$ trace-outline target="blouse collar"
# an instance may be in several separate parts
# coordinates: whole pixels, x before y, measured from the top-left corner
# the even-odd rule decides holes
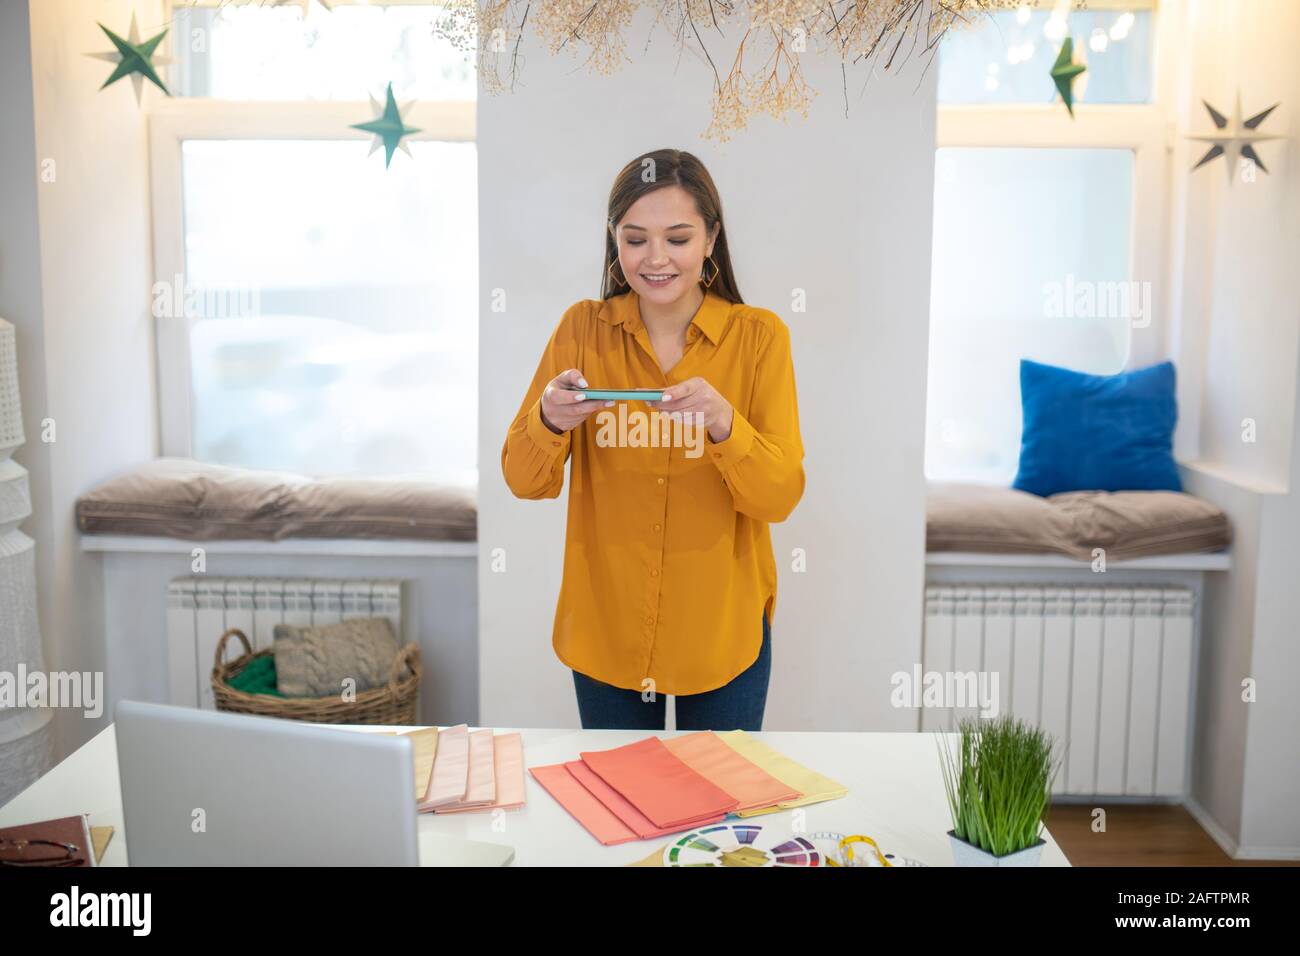
[[[623,324],[627,331],[635,335],[643,326],[639,309],[639,296],[633,289],[604,300],[597,314],[612,325]],[[716,345],[725,326],[732,304],[713,291],[706,289],[704,299],[692,321],[711,342]]]

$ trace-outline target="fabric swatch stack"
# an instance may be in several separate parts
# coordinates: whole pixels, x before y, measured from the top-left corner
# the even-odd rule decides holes
[[[667,739],[652,737],[611,750],[582,752],[579,760],[529,768],[535,779],[602,844],[613,845],[639,839],[648,839],[718,822],[730,815],[746,817],[842,797],[848,792],[846,787],[801,765],[740,730],[721,733],[700,732]]]
[[[470,731],[467,724],[442,729],[425,728],[404,734],[412,740],[415,763],[415,785],[418,811],[442,813],[481,812],[522,807],[525,802],[525,782],[522,738],[519,733],[496,734],[490,729]]]

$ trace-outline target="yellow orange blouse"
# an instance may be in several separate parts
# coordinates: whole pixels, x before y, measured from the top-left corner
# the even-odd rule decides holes
[[[554,621],[553,646],[558,658],[571,669],[617,687],[677,695],[697,694],[723,686],[755,662],[761,646],[763,611],[774,622],[777,577],[768,524],[786,519],[801,498],[805,481],[789,330],[775,312],[731,303],[709,291],[688,328],[683,356],[667,375],[661,371],[640,315],[637,293],[631,291],[605,300],[582,300],[567,309],[552,335],[504,443],[501,461],[506,482],[516,496],[529,499],[556,498],[564,485],[564,463],[572,456],[563,578]],[[660,387],[701,376],[732,404],[735,417],[728,439],[716,444],[703,428],[684,427],[642,402],[625,402],[600,410],[568,433],[554,435],[540,418],[540,394],[553,378],[570,367],[580,370],[591,388]]]

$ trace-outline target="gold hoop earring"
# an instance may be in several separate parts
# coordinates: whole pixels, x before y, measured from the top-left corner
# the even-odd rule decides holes
[[[702,267],[701,275],[699,280],[706,289],[709,288],[720,273],[720,268],[711,255],[706,257],[707,261],[712,262],[714,266],[714,273],[706,281],[704,277],[704,268]]]
[[[614,276],[612,271],[614,266],[618,263],[616,258],[615,260],[611,261],[607,269],[607,274],[612,284],[616,286],[628,285],[626,278],[619,278]]]

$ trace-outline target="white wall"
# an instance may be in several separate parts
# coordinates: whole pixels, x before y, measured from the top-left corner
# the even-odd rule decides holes
[[[153,345],[149,315],[150,249],[145,110],[137,108],[128,80],[99,92],[113,65],[83,55],[112,48],[96,20],[125,35],[134,9],[145,36],[163,20],[160,0],[102,0],[91,10],[83,0],[30,0],[30,32],[11,33],[27,15],[21,0],[5,0],[4,47],[30,42],[29,88],[6,88],[6,96],[27,95],[27,114],[34,116],[34,137],[18,126],[14,154],[27,142],[27,160],[12,160],[7,127],[3,187],[7,194],[34,189],[40,217],[35,230],[27,206],[18,205],[18,223],[5,222],[6,245],[22,244],[6,279],[6,298],[15,287],[20,301],[10,319],[18,328],[21,384],[27,445],[15,456],[31,473],[34,514],[24,528],[36,541],[39,607],[47,669],[59,671],[105,670],[99,577],[91,561],[78,549],[73,506],[78,495],[115,472],[155,454]],[[88,722],[77,709],[56,713],[56,745],[60,758],[88,739],[112,717]],[[6,103],[2,116],[22,118],[23,106]],[[54,442],[42,441],[44,420],[54,420]],[[48,160],[54,162],[52,183],[37,178]]]
[[[1300,5],[1291,0],[1190,0],[1166,5],[1165,15],[1178,18],[1180,68],[1175,88],[1179,133],[1204,131],[1210,126],[1200,98],[1231,112],[1240,89],[1245,116],[1282,101],[1260,130],[1287,137],[1258,147],[1269,173],[1228,186],[1222,160],[1196,173],[1187,172],[1206,148],[1177,137],[1174,156],[1173,283],[1181,298],[1172,352],[1182,372],[1183,427],[1178,449],[1194,458],[1187,471],[1188,490],[1214,501],[1228,512],[1235,530],[1233,570],[1208,582],[1202,645],[1192,799],[1212,832],[1243,857],[1300,856],[1300,740],[1300,702],[1292,691],[1300,675],[1295,623],[1300,617],[1294,570],[1300,565],[1300,412],[1296,408],[1300,365],[1300,156],[1295,137],[1300,65],[1291,47],[1300,30]],[[1252,703],[1242,701],[1242,680],[1258,681],[1258,699]],[[1243,441],[1243,418],[1256,422],[1256,441]]]
[[[1183,450],[1245,481],[1284,490],[1290,481],[1293,401],[1297,385],[1293,358],[1300,336],[1296,239],[1300,233],[1300,152],[1293,141],[1300,72],[1291,44],[1300,29],[1300,5],[1291,0],[1257,0],[1248,4],[1223,0],[1187,0],[1169,5],[1166,15],[1180,18],[1178,58],[1185,64],[1173,92],[1179,133],[1205,133],[1213,128],[1202,99],[1231,116],[1239,92],[1245,118],[1281,101],[1259,132],[1289,137],[1257,147],[1270,173],[1259,172],[1255,181],[1227,181],[1223,158],[1194,173],[1189,170],[1209,146],[1176,135],[1173,190],[1185,220],[1176,223],[1184,261],[1176,264],[1181,275],[1183,336],[1176,355],[1190,382],[1183,397],[1186,419],[1195,426],[1195,436],[1184,441]],[[1255,420],[1258,441],[1242,441],[1242,421]]]
[[[1300,619],[1300,592],[1295,585],[1300,564],[1300,496],[1294,479],[1300,472],[1300,440],[1292,440],[1291,493],[1267,496],[1262,499],[1258,586],[1252,659],[1245,675],[1257,682],[1257,700],[1247,705],[1249,728],[1246,756],[1241,845],[1262,858],[1286,855],[1300,860],[1300,739],[1300,697],[1294,692],[1300,680],[1300,642],[1297,638],[1297,623]],[[1300,370],[1300,355],[1293,354],[1293,371]],[[1293,409],[1294,421],[1300,424],[1300,402]],[[1294,221],[1300,222],[1300,208]],[[1299,242],[1291,249],[1300,250]]]
[[[515,500],[500,477],[500,446],[549,335],[564,309],[578,299],[598,297],[606,197],[617,170],[640,153],[665,146],[688,149],[706,162],[721,192],[741,290],[747,301],[776,311],[791,327],[808,485],[802,502],[788,521],[772,528],[780,580],[773,632],[773,672],[765,728],[807,730],[916,729],[916,715],[888,705],[889,675],[919,660],[924,561],[923,441],[933,179],[935,72],[914,61],[895,76],[878,72],[857,98],[864,74],[850,74],[851,115],[845,120],[838,60],[804,57],[808,79],[818,91],[807,120],[762,121],[723,147],[700,139],[708,120],[711,72],[660,38],[614,77],[593,78],[568,59],[526,48],[523,82],[513,94],[479,99],[481,272],[480,401],[480,720],[488,725],[578,726],[571,673],[553,656],[551,634],[563,549],[566,496],[547,502]],[[807,552],[807,573],[790,571],[790,551],[798,546]],[[789,306],[794,288],[807,290],[808,312],[795,314]],[[493,289],[507,292],[507,312],[491,312]],[[493,571],[494,549],[504,549],[506,571]]]

